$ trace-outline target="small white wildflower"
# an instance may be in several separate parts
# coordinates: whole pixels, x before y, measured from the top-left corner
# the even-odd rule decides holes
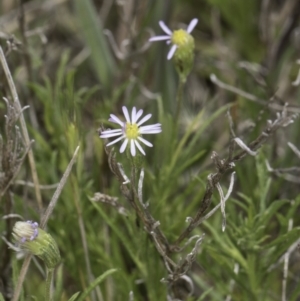
[[[190,34],[198,23],[198,19],[194,18],[190,23],[187,28],[187,30],[180,29],[173,32],[167,27],[163,21],[159,21],[159,24],[162,29],[167,35],[150,37],[149,42],[166,40],[167,44],[171,44],[172,42],[172,47],[171,47],[167,56],[167,59],[170,60],[173,56],[176,50],[181,47],[184,46],[191,41],[191,36]]]
[[[100,138],[109,138],[119,136],[121,136],[106,145],[109,146],[114,144],[121,140],[124,140],[120,148],[120,153],[124,152],[128,144],[130,145],[131,156],[136,156],[136,146],[144,156],[146,154],[140,144],[140,142],[144,143],[147,146],[152,147],[153,145],[148,141],[141,137],[144,134],[157,134],[161,132],[161,125],[160,123],[144,126],[140,126],[144,123],[151,118],[152,114],[148,114],[138,121],[143,114],[143,110],[136,111],[136,107],[133,107],[131,114],[131,119],[128,110],[124,105],[122,108],[126,121],[126,122],[121,121],[118,117],[112,114],[110,116],[109,121],[119,124],[121,127],[121,129],[109,129],[101,132]]]

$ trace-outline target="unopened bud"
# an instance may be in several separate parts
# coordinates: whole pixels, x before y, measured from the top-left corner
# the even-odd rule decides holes
[[[52,236],[39,227],[37,222],[29,221],[23,222],[19,221],[15,223],[12,234],[16,242],[20,248],[33,254],[41,258],[45,263],[48,269],[53,269],[59,263],[61,259],[58,247],[55,241]]]

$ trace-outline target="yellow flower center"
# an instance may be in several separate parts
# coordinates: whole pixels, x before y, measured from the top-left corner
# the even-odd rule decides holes
[[[189,42],[190,38],[190,34],[185,31],[186,30],[180,29],[179,30],[175,30],[172,35],[171,40],[172,43],[180,47],[181,46],[183,46]]]
[[[136,123],[132,124],[127,122],[126,125],[125,133],[127,138],[130,139],[138,139],[136,138],[140,135],[139,133],[139,129]]]

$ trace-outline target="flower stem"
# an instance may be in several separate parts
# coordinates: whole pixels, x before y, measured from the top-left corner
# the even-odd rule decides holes
[[[30,253],[29,255],[27,255],[23,263],[19,276],[17,284],[15,288],[14,296],[13,297],[12,301],[18,301],[22,290],[22,285],[23,283],[28,269],[32,256]]]
[[[175,119],[175,123],[178,127],[179,120],[179,117],[182,103],[183,93],[183,89],[185,81],[186,80],[184,80],[180,78],[179,83],[179,85],[177,91],[176,100],[177,104],[176,111]]]
[[[47,274],[45,290],[45,299],[43,300],[47,301],[51,301],[51,286],[53,278],[54,273],[54,269],[47,269]]]

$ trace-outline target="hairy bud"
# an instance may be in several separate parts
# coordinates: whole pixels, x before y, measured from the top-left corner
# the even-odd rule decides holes
[[[40,228],[38,226],[38,222],[28,221],[25,222],[19,221],[15,223],[12,234],[16,242],[20,248],[28,252],[41,258],[45,263],[48,269],[53,269],[59,263],[61,259],[59,250],[57,245],[55,241],[52,236]]]

